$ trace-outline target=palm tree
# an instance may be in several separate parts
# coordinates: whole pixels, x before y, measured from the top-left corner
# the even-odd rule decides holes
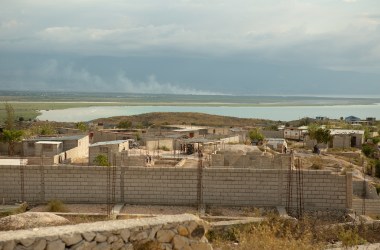
[[[12,156],[14,153],[14,149],[16,142],[22,141],[21,140],[23,135],[23,131],[19,130],[13,130],[15,129],[9,130],[5,129],[3,132],[3,133],[0,138],[2,142],[7,143],[8,145],[8,155]]]

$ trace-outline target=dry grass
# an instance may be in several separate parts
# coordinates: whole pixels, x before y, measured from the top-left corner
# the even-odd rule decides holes
[[[208,237],[215,249],[222,250],[232,249],[239,250],[253,250],[258,249],[262,250],[271,249],[325,249],[329,244],[333,244],[339,241],[345,247],[355,246],[367,242],[380,242],[380,228],[376,229],[363,225],[349,226],[323,225],[319,220],[313,219],[306,219],[299,221],[287,221],[275,216],[271,216],[264,222],[260,224],[253,224],[235,227],[222,231],[209,231]]]
[[[47,207],[47,211],[50,212],[68,212],[68,210],[62,201],[58,200],[52,200],[48,202]]]

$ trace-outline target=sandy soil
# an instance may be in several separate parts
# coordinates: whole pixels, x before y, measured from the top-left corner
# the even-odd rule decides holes
[[[184,213],[197,214],[197,209],[196,207],[186,206],[170,206],[148,205],[125,205],[121,211],[121,213],[134,214],[156,214],[169,215],[180,214]]]
[[[106,214],[107,212],[107,205],[103,204],[66,204],[64,205],[67,210],[66,212],[71,213],[102,213]],[[47,212],[47,206],[45,205],[39,205],[41,206],[37,206],[29,210],[29,211],[34,212]]]

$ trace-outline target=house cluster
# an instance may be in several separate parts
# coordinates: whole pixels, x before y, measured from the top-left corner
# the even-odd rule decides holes
[[[308,130],[308,126],[292,127],[286,127],[283,125],[278,127],[278,131],[269,131],[263,130],[262,132],[267,139],[265,139],[269,142],[268,145],[273,149],[279,151],[283,151],[287,149],[286,140],[302,141],[307,148],[312,148],[316,145],[321,148],[329,147],[330,148],[361,148],[365,140],[365,131],[358,129],[330,129],[331,141],[327,144],[319,143],[319,145],[315,139],[310,138]],[[376,124],[376,119],[371,117],[367,118],[363,120],[357,117],[351,116],[344,118],[345,122],[353,126],[372,125]],[[320,116],[315,118],[318,121],[325,121],[329,118]],[[371,132],[368,137],[374,137],[378,136],[378,132]],[[320,127],[325,128],[325,125]],[[279,142],[282,146],[278,145]]]
[[[30,165],[40,164],[47,165],[69,164],[92,165],[96,164],[96,159],[98,155],[104,155],[111,165],[116,162],[135,164],[140,163],[143,165],[152,164],[152,156],[167,151],[177,154],[190,155],[196,153],[202,153],[203,150],[214,150],[224,144],[243,143],[246,137],[246,131],[242,129],[237,129],[214,127],[186,126],[182,125],[168,125],[157,128],[143,129],[114,129],[114,128],[94,130],[88,134],[79,134],[77,130],[68,128],[61,128],[58,130],[61,134],[54,136],[39,136],[16,143],[14,152],[16,157]],[[7,144],[0,144],[0,155],[7,156]]]

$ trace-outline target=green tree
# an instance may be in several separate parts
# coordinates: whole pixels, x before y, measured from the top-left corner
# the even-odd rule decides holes
[[[110,164],[108,160],[108,157],[106,155],[100,154],[98,155],[97,155],[94,161],[97,166],[110,166]]]
[[[23,131],[21,130],[10,130],[6,129],[3,132],[2,136],[1,134],[1,141],[8,144],[8,155],[12,156],[14,153],[14,149],[16,142],[22,141],[21,140],[23,135]]]
[[[248,137],[252,140],[251,141],[257,140],[258,141],[263,141],[264,139],[264,135],[260,132],[258,128],[255,128],[251,130],[248,135],[250,136]]]
[[[13,106],[7,102],[5,102],[4,105],[6,113],[5,128],[5,129],[10,130],[14,129],[14,123],[15,119],[14,110]]]
[[[310,125],[308,129],[310,139],[314,139],[318,142],[316,143],[323,143],[327,144],[331,141],[332,137],[330,134],[330,130],[329,129],[319,128],[317,125],[314,124]]]
[[[30,135],[52,135],[57,134],[57,130],[56,129],[52,124],[48,123],[45,123],[41,125],[34,125],[34,126],[30,128]]]
[[[86,123],[82,122],[79,122],[75,124],[75,127],[83,132],[87,131],[88,129],[88,125],[87,127]]]
[[[124,121],[120,121],[117,126],[118,128],[127,129],[132,127],[132,122],[127,120],[122,120]]]

